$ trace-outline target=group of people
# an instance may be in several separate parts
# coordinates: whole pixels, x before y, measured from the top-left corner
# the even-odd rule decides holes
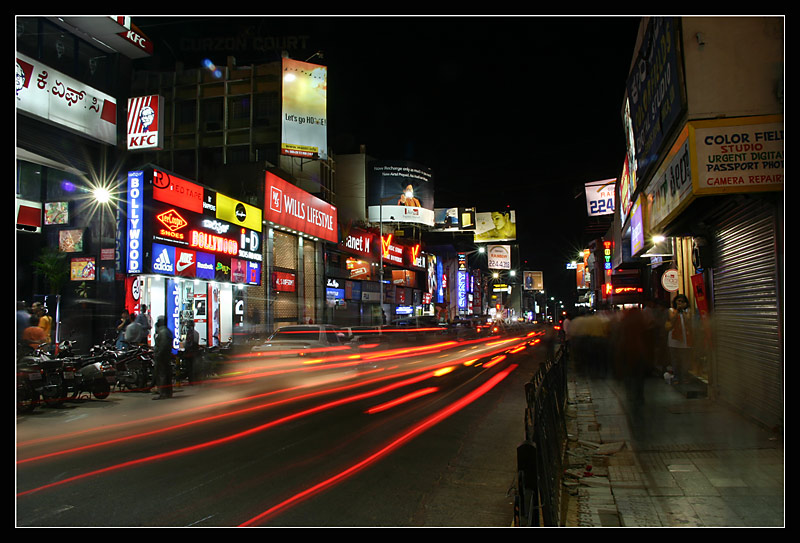
[[[24,301],[17,302],[17,343],[19,346],[31,349],[36,349],[43,345],[52,342],[53,324],[53,320],[44,304],[40,302],[33,303],[29,308]]]
[[[564,322],[565,336],[571,353],[579,367],[596,377],[606,377],[610,374],[626,383],[630,399],[636,404],[643,402],[643,382],[646,375],[661,374],[669,385],[690,382],[694,349],[693,332],[694,324],[689,311],[689,299],[681,294],[674,297],[670,307],[658,300],[649,301],[645,307],[618,311],[612,311],[606,308],[591,314],[584,314],[569,318]]]

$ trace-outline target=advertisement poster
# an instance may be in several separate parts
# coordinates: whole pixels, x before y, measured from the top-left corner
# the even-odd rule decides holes
[[[434,194],[433,173],[429,168],[409,162],[401,161],[375,161],[368,164],[367,172],[368,178],[368,193],[367,200],[369,220],[375,222],[400,222],[424,224],[428,226],[434,226]]]
[[[544,289],[543,282],[543,272],[539,271],[523,271],[524,284],[524,289],[527,290],[540,290],[540,291]]]
[[[281,154],[306,158],[327,159],[327,67],[286,58],[283,58],[282,98],[282,121]]]
[[[81,258],[72,258],[70,262],[70,281],[81,281],[94,280],[96,277],[96,269],[95,258],[91,257],[85,257]]]
[[[514,209],[504,211],[482,212],[476,213],[476,226],[474,238],[475,242],[511,241],[516,239],[516,218]]]

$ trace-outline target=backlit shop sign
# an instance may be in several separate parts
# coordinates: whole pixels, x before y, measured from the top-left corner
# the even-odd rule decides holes
[[[285,272],[276,272],[278,271],[272,273],[272,282],[274,290],[280,292],[295,292],[296,288],[296,274]]]
[[[383,260],[396,265],[403,265],[404,261],[403,257],[404,253],[404,248],[403,246],[391,243],[393,235],[390,234],[381,238],[382,248],[381,246]]]
[[[143,264],[143,253],[142,249],[143,237],[142,209],[143,205],[143,171],[134,171],[128,173],[127,196],[127,205],[126,236],[127,244],[126,248],[127,262],[127,273],[132,274],[137,274],[142,272]]]
[[[351,229],[341,244],[348,250],[363,256],[370,257],[373,255],[373,242],[376,236],[372,233],[356,229]]]
[[[127,143],[129,151],[160,149],[164,131],[161,116],[163,109],[163,97],[156,95],[131,98],[128,101],[127,130]]]
[[[265,196],[264,219],[288,228],[338,244],[338,223],[336,207],[308,193],[271,173],[267,172],[265,179]]]

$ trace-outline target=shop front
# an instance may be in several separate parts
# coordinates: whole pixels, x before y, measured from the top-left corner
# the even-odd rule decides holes
[[[213,346],[234,341],[245,332],[247,324],[247,289],[260,286],[262,281],[262,210],[256,207],[236,200],[156,167],[149,167],[128,172],[126,229],[122,233],[127,276],[125,283],[125,309],[138,313],[145,304],[154,323],[159,316],[166,316],[168,326],[173,333],[175,351],[191,323],[198,332],[201,344]]]
[[[379,244],[377,234],[360,228],[350,227],[341,229],[340,240],[337,246],[329,246],[325,256],[326,263],[325,272],[325,304],[326,322],[344,326],[368,326],[381,324],[379,270]]]
[[[421,251],[421,244],[412,240],[404,240],[395,238],[393,234],[383,234],[381,241],[381,262],[382,272],[380,278],[383,286],[382,311],[389,323],[411,316],[422,316],[425,312],[427,297],[423,295],[427,290],[425,255]]]
[[[266,303],[261,305],[259,321],[265,323],[262,327],[268,334],[281,326],[300,323],[307,324],[324,322],[323,257],[326,245],[338,243],[338,219],[336,207],[305,191],[271,172],[265,172],[264,210],[266,243],[264,248],[265,276],[272,278],[264,286],[263,294]]]
[[[783,262],[783,120],[779,115],[688,122],[645,190],[648,206],[648,232],[666,236],[661,253],[671,254],[659,261],[660,286],[671,295],[686,294],[695,313],[695,372],[708,381],[714,394],[768,427],[783,425]],[[642,254],[653,257],[657,244]]]

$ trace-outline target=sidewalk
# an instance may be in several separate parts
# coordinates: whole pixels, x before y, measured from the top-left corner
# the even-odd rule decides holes
[[[644,405],[635,410],[629,409],[623,385],[611,378],[590,377],[571,372],[569,379],[569,403],[567,417],[569,440],[563,487],[562,525],[572,527],[785,527],[784,458],[783,436],[775,436],[693,389],[682,389],[654,377],[646,379]]]

